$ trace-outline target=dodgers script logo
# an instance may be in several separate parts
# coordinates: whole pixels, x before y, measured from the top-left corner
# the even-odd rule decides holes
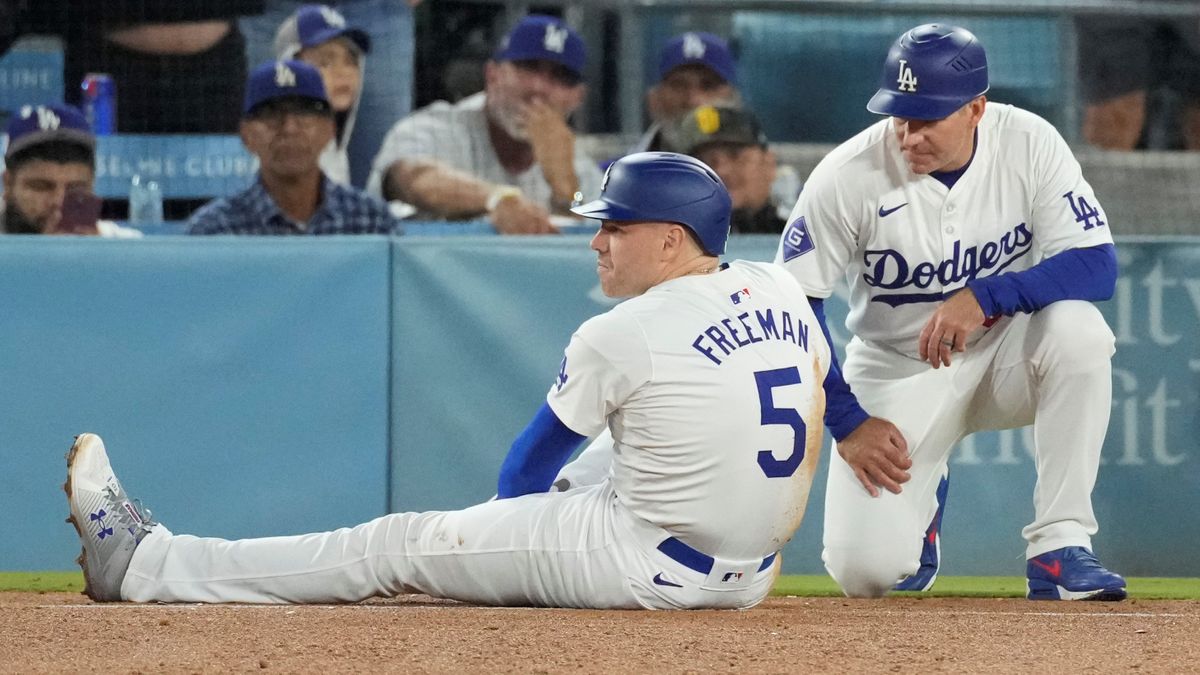
[[[807,230],[805,219],[802,215],[787,228],[782,239],[784,263],[815,249],[812,239]]]
[[[899,76],[897,79],[898,87],[898,91],[916,92],[918,81],[911,68],[907,64],[906,59],[899,59]]]
[[[950,257],[939,261],[923,261],[913,265],[900,252],[893,249],[868,250],[863,253],[864,273],[862,277],[866,284],[876,288],[890,290],[929,288],[935,281],[942,287],[957,286],[958,283],[976,278],[983,272],[999,273],[1032,250],[1033,236],[1026,223],[1022,222],[1010,231],[1002,235],[998,241],[987,242],[980,246],[963,246],[961,240],[954,241]],[[946,294],[940,292],[928,293],[903,293],[879,294],[872,297],[871,302],[881,302],[894,307],[905,304],[941,301]]]

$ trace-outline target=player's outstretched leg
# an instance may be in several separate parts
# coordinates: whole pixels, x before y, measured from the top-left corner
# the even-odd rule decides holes
[[[67,521],[73,524],[82,542],[82,550],[77,562],[81,565],[85,578],[85,594],[95,601],[119,601],[122,582],[137,546],[156,523],[152,521],[150,511],[128,497],[112,470],[103,442],[95,434],[85,433],[77,437],[67,456],[67,478],[64,488],[68,498],[70,513]]]
[[[920,566],[915,574],[907,577],[895,585],[893,590],[900,591],[925,591],[931,589],[936,579],[940,566],[940,547],[942,523],[948,492],[948,468],[943,474],[936,491],[937,508],[928,528],[924,534],[920,558]]]
[[[1104,568],[1088,548],[1077,546],[1068,546],[1030,558],[1027,562],[1027,576],[1028,598],[1032,600],[1077,600],[1118,601],[1126,598],[1126,582],[1123,577]]]

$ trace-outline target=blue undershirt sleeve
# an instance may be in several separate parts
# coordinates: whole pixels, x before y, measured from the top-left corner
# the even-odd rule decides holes
[[[1048,258],[1026,270],[970,280],[967,285],[974,293],[985,315],[989,317],[1000,315],[1011,316],[1017,312],[1032,313],[1057,301],[1069,299],[1092,301],[1108,300],[1114,292],[1118,269],[1115,248],[1111,243],[1092,247],[1069,249]]]
[[[498,483],[497,498],[502,499],[533,493],[548,492],[554,479],[574,451],[585,441],[586,437],[571,430],[560,420],[547,403],[543,404],[529,424],[513,443],[501,467]]]
[[[823,299],[808,297],[809,302],[830,349],[830,368],[823,383],[826,396],[825,424],[836,440],[840,441],[849,435],[871,416],[862,408],[842,374],[823,310]]]

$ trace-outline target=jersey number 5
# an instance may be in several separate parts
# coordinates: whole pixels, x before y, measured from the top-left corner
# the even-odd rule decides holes
[[[759,465],[768,478],[784,478],[792,476],[799,467],[805,456],[806,424],[797,410],[793,408],[777,408],[774,404],[774,388],[799,384],[801,380],[798,368],[794,366],[785,368],[754,372],[759,396],[762,425],[789,425],[794,433],[792,452],[784,459],[776,459],[771,450],[758,451],[757,460]]]

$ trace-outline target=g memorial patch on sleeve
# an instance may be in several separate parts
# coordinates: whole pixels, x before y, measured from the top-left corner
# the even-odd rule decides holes
[[[783,234],[782,242],[783,250],[783,261],[786,262],[815,249],[811,236],[807,231],[806,219],[802,216],[790,224]]]

